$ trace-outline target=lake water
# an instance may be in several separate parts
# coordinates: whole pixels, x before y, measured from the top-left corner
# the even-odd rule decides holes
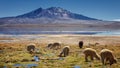
[[[0,27],[0,34],[4,34],[17,35],[32,34],[76,34],[91,35],[120,35],[120,29],[115,30],[114,28],[114,30],[110,29],[106,29],[98,28],[100,29],[96,28],[98,29],[94,28],[87,28],[83,27],[85,28],[77,26],[67,27],[59,27],[55,26],[53,27]],[[99,30],[101,31],[98,31]]]
[[[120,35],[120,31],[8,31],[10,32],[6,31],[1,31],[0,34],[6,34],[17,35],[30,34],[76,34],[89,35]]]
[[[120,31],[105,31],[100,33],[94,34],[97,35],[120,35]]]

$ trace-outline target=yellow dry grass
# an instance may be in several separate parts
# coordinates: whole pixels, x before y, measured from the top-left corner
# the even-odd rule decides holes
[[[89,47],[94,49],[97,50],[98,54],[102,49],[106,48],[112,50],[115,56],[118,60],[118,62],[117,64],[113,64],[111,68],[120,68],[120,36],[92,36],[76,35],[36,35],[37,37],[30,39],[35,35],[29,35],[26,37],[27,36],[23,36],[19,38],[9,39],[7,40],[15,40],[8,42],[0,42],[0,50],[4,52],[1,52],[0,55],[0,68],[3,66],[11,67],[15,64],[32,64],[30,63],[38,64],[38,67],[35,68],[74,68],[76,65],[81,67],[82,68],[101,68],[103,67],[101,61],[95,60],[93,61],[95,62],[85,62],[83,52],[82,54],[83,49],[87,48]],[[66,46],[70,46],[70,52],[69,56],[62,58],[65,60],[60,60],[58,56],[62,48],[57,50],[53,50],[46,48],[46,47],[48,43],[52,43],[55,42],[60,42],[62,45],[62,47]],[[27,52],[26,48],[28,44],[29,44],[32,43],[36,44],[36,48],[40,50],[39,51],[36,55],[38,55],[40,57],[40,61],[39,62],[35,62],[31,61],[33,58],[33,53],[32,55]],[[83,42],[84,40],[84,45],[82,49],[81,50],[78,46],[78,42],[82,40]],[[107,65],[104,67],[108,68],[111,66]],[[94,45],[95,43],[99,43],[98,45]],[[28,60],[24,62],[21,61],[24,60]],[[10,61],[7,63],[5,62]],[[2,36],[1,41],[2,39],[3,37]],[[7,39],[4,37],[6,39],[3,39],[3,40]],[[42,36],[42,38],[40,37]],[[23,68],[22,66],[21,68]]]

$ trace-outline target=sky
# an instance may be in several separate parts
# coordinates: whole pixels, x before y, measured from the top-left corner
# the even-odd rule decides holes
[[[120,20],[120,0],[0,0],[0,18],[5,17],[15,16],[19,15],[32,11],[41,7],[45,9],[51,7],[60,7],[70,11],[74,13],[82,14],[83,15],[94,18],[104,20]]]

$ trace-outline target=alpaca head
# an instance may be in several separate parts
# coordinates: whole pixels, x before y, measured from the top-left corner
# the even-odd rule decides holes
[[[115,63],[117,63],[117,59],[116,58],[112,61]]]
[[[97,55],[97,59],[100,60],[101,59],[99,55]]]
[[[115,58],[110,62],[110,66],[111,65],[115,63],[117,63],[117,59]]]

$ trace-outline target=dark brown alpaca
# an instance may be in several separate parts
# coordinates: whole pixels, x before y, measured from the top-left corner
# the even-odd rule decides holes
[[[34,51],[35,49],[35,45],[33,44],[27,46],[27,51],[32,51],[30,50]]]
[[[62,57],[62,55],[65,57],[69,55],[70,46],[69,48],[69,46],[65,46],[62,50],[59,56]]]
[[[112,51],[107,49],[103,49],[103,51],[102,49],[100,53],[102,64],[105,65],[106,65],[106,63],[108,60],[110,65],[111,65],[115,63],[117,63],[117,61],[115,57],[114,56]]]
[[[51,49],[57,49],[61,48],[61,44],[59,43],[53,43],[50,48]]]
[[[51,43],[49,44],[48,44],[47,48],[51,48],[53,44]]]
[[[83,41],[79,41],[79,48],[82,48],[83,46]]]

